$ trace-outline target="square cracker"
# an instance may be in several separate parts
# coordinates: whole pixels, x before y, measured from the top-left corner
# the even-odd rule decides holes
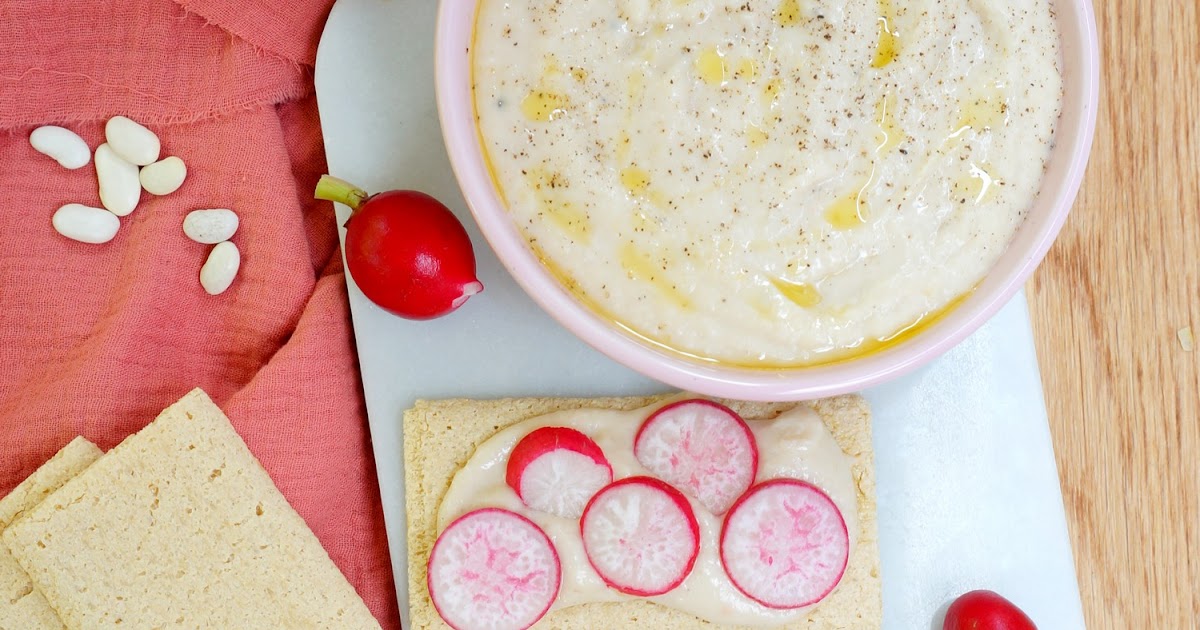
[[[28,511],[39,504],[49,495],[89,466],[104,453],[92,443],[81,437],[77,437],[41,466],[0,501],[0,532]],[[57,615],[7,548],[0,544],[0,630],[59,630],[65,628]]]
[[[561,410],[591,408],[630,410],[665,401],[672,396],[581,399],[555,398],[506,399],[486,401],[464,400],[420,401],[403,416],[407,511],[409,593],[411,630],[447,627],[434,609],[425,585],[428,558],[437,534],[437,508],[456,471],[469,459],[478,445],[500,430],[529,418]],[[811,630],[828,630],[880,628],[882,618],[873,455],[869,406],[860,396],[844,396],[805,403],[817,412],[845,453],[852,458],[852,473],[856,482],[859,525],[858,539],[841,583],[810,615],[784,628]],[[553,630],[638,627],[666,630],[702,630],[717,626],[688,614],[642,600],[613,603],[594,603],[550,612],[533,628]],[[747,419],[766,419],[775,417],[795,404],[722,401]]]
[[[3,538],[68,628],[155,628],[167,626],[193,628],[379,628],[376,621],[301,518],[293,510],[221,412],[203,392],[195,389],[41,503],[3,533]]]
[[[0,500],[0,530],[5,529],[29,510],[39,504],[48,496],[59,488],[70,479],[76,476],[103,455],[102,451],[94,444],[82,437],[76,437],[17,486],[6,496]]]

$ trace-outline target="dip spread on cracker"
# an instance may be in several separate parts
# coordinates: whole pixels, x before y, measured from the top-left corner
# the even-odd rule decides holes
[[[701,620],[734,626],[833,628],[878,615],[878,577],[869,418],[865,404],[857,396],[797,405],[728,403],[676,396],[653,399],[446,401],[419,404],[404,417],[410,553],[410,596],[414,624],[439,626],[439,616],[453,627],[474,627],[484,615],[502,627],[523,628],[542,618],[552,627],[594,627],[600,617],[628,613],[649,627],[670,621],[673,627],[700,627]],[[761,563],[765,557],[775,558],[773,568]]]

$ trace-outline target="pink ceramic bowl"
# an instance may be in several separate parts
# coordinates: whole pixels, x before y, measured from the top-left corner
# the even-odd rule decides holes
[[[1065,221],[1081,183],[1093,137],[1098,99],[1099,59],[1094,17],[1090,0],[1056,0],[1063,54],[1064,100],[1054,148],[1038,198],[1006,252],[973,293],[947,315],[904,342],[881,351],[829,365],[772,370],[742,368],[697,362],[656,348],[624,332],[580,303],[547,272],[513,225],[497,193],[483,160],[472,101],[469,54],[478,0],[441,0],[436,33],[436,93],[443,135],[454,172],[482,232],[517,282],[541,307],[585,342],[632,369],[681,389],[716,396],[750,400],[805,400],[860,390],[906,374],[946,352],[991,318],[1023,285],[1046,254]]]

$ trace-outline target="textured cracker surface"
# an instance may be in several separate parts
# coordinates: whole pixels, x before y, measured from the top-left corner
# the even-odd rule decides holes
[[[380,627],[300,517],[292,509],[220,411],[202,391],[195,390],[161,413],[153,423],[123,442],[28,513],[3,533],[3,539],[68,628],[341,628],[376,628]]]
[[[434,609],[426,588],[426,564],[436,536],[436,510],[456,471],[469,459],[477,446],[499,430],[529,418],[561,410],[592,408],[630,410],[662,401],[672,396],[580,399],[558,398],[420,401],[404,415],[404,431],[411,630],[447,628]],[[798,630],[878,629],[882,618],[873,455],[869,406],[860,396],[843,396],[808,403],[825,423],[844,452],[853,459],[852,470],[858,491],[859,535],[845,575],[838,587],[807,617],[783,627]],[[702,629],[718,627],[706,621],[645,600],[576,606],[552,612],[535,625],[536,629],[573,630],[640,627],[668,630]],[[796,404],[723,401],[747,419],[770,419]]]
[[[39,504],[48,496],[59,488],[67,481],[76,476],[104,454],[96,445],[81,437],[76,437],[27,478],[14,488],[10,494],[0,500],[0,530],[5,529],[27,511]]]
[[[102,455],[102,451],[91,442],[78,436],[15,488],[0,503],[0,532],[90,465]],[[0,630],[56,630],[64,628],[62,622],[6,546],[0,545]]]

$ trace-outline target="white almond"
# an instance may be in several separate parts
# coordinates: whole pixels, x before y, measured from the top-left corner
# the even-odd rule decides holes
[[[240,266],[240,252],[233,243],[226,241],[216,245],[210,253],[200,272],[200,282],[205,291],[211,295],[217,295],[223,293],[233,282]]]
[[[95,168],[99,184],[99,192],[102,205],[117,216],[126,216],[132,212],[140,199],[141,189],[137,167],[116,154],[108,144],[100,144],[95,153]]]
[[[142,188],[149,193],[156,195],[166,195],[176,191],[183,183],[187,174],[186,164],[179,158],[175,156],[171,156],[143,167],[140,171],[139,176]]]
[[[130,163],[140,166],[151,164],[158,159],[161,147],[159,138],[150,130],[136,122],[124,116],[117,116],[106,122],[105,133],[107,142],[117,154]]]
[[[54,214],[52,218],[52,225],[57,232],[66,237],[80,242],[96,244],[108,242],[116,235],[120,224],[119,219],[113,214],[105,209],[86,206],[81,204],[71,203],[60,207]]]
[[[190,212],[183,221],[183,231],[191,240],[204,244],[214,244],[229,240],[239,227],[239,220],[237,214],[228,209],[201,209]]]
[[[65,128],[57,126],[42,126],[32,132],[29,139],[32,146],[35,150],[52,158],[65,168],[75,170],[88,164],[91,158],[91,152],[85,141],[75,133]]]

